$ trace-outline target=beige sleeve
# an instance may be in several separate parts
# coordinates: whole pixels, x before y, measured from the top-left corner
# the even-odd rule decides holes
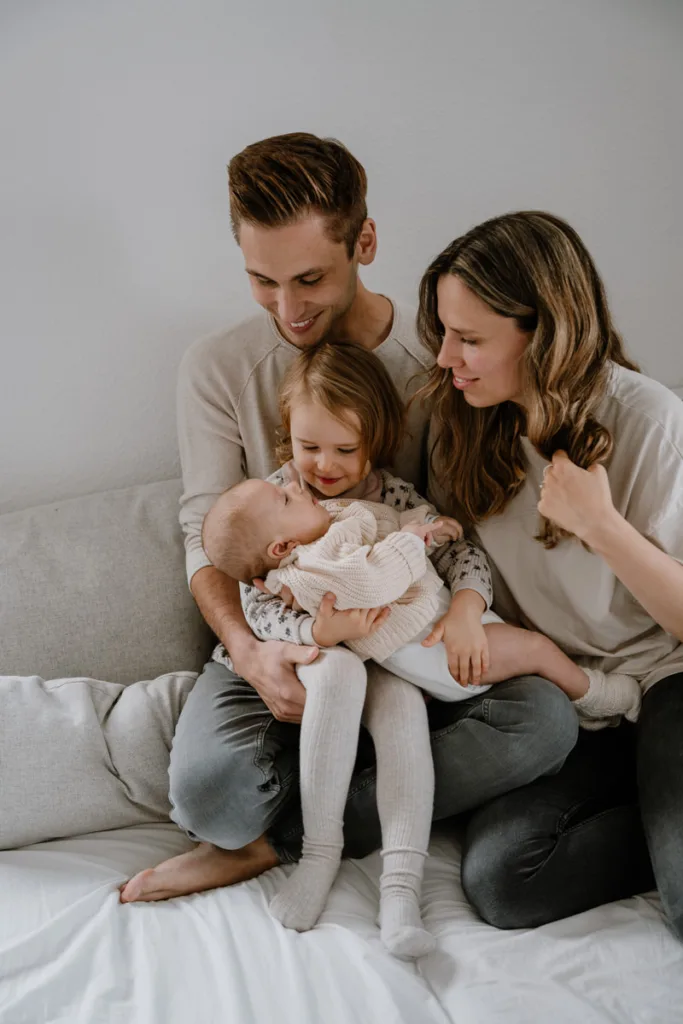
[[[302,551],[297,561],[268,575],[266,585],[272,590],[272,584],[289,587],[297,600],[311,614],[315,614],[322,598],[328,591],[337,594],[337,609],[370,608],[388,604],[400,598],[426,571],[426,549],[423,541],[413,534],[396,532],[372,546],[359,542],[360,533],[356,524],[347,520],[334,523],[324,538]]]
[[[187,582],[199,569],[212,564],[205,553],[201,541],[201,530],[204,517],[222,491],[244,479],[244,452],[235,410],[229,395],[221,388],[200,342],[189,349],[181,362],[178,379],[177,400],[178,435],[183,484],[179,516],[185,539]]]

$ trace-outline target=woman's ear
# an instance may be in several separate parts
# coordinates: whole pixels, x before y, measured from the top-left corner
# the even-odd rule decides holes
[[[366,460],[366,462],[362,472],[362,479],[366,479],[370,473],[372,468],[370,460]]]

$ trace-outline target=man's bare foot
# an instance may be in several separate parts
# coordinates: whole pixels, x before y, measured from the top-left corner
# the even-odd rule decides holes
[[[279,859],[265,837],[261,837],[243,848],[233,851],[224,850],[207,843],[201,843],[191,851],[162,862],[157,867],[140,872],[120,888],[120,902],[125,903],[140,901],[157,901],[230,885],[253,878],[279,864]]]

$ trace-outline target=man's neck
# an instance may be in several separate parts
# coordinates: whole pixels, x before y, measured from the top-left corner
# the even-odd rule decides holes
[[[393,306],[389,299],[377,293],[369,291],[359,279],[356,295],[350,308],[335,326],[335,332],[344,337],[349,338],[369,350],[374,350],[389,336],[393,323]]]

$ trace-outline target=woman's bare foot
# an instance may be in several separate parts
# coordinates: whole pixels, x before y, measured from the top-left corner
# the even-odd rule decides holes
[[[265,837],[261,837],[243,848],[233,851],[224,850],[207,843],[201,843],[191,851],[162,862],[157,867],[140,872],[120,888],[120,902],[125,903],[140,901],[157,901],[230,885],[253,878],[279,864],[279,859]]]

